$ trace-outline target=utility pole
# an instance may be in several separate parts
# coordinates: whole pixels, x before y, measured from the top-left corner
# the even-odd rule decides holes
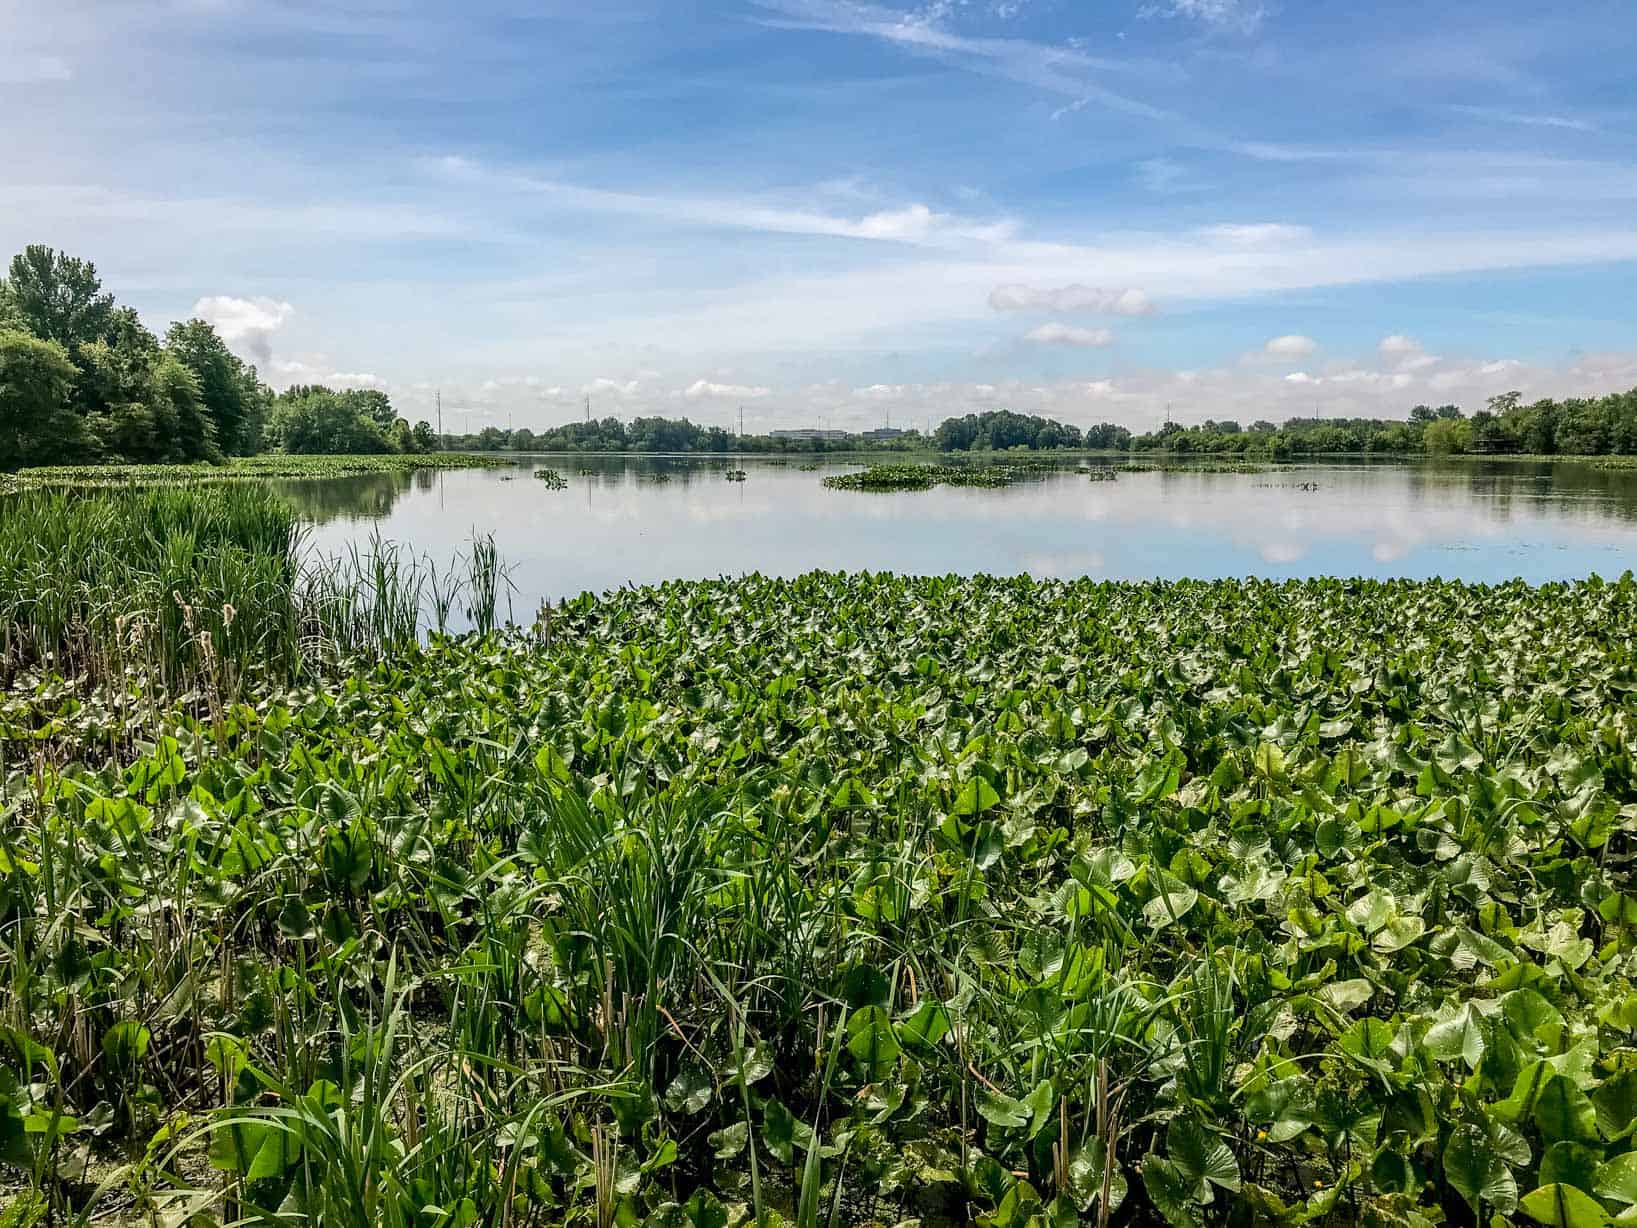
[[[591,399],[588,393],[585,398],[585,415],[586,421],[589,425],[592,419],[591,414]]]
[[[742,439],[744,435],[744,412],[742,404],[738,407],[738,436]]]
[[[441,412],[441,388],[435,392],[436,404],[436,409],[437,427],[440,444],[442,447],[443,428]]]

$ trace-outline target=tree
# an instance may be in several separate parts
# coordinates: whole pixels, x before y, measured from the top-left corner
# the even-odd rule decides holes
[[[412,433],[416,451],[426,453],[438,450],[438,441],[431,425],[423,420],[415,422]]]
[[[1471,425],[1459,419],[1441,417],[1427,425],[1423,433],[1423,446],[1427,452],[1435,454],[1463,453],[1467,450],[1470,440]]]
[[[8,312],[36,337],[61,345],[73,362],[82,346],[106,337],[114,311],[113,295],[102,292],[94,264],[74,258],[43,245],[30,245],[11,261],[8,277],[0,285],[0,297],[8,303]]]
[[[321,386],[294,386],[278,397],[268,424],[268,434],[271,441],[286,452],[304,454],[387,453],[394,451],[393,442],[378,423],[360,412],[357,399]]]
[[[85,445],[82,423],[69,407],[68,399],[76,371],[62,346],[17,330],[0,330],[0,470],[61,460]]]
[[[346,392],[342,394],[360,414],[368,418],[384,429],[389,431],[399,418],[387,394],[383,391],[372,389],[360,389]]]
[[[231,352],[209,322],[199,319],[173,324],[165,336],[164,349],[191,372],[197,381],[199,400],[213,427],[215,445],[227,455],[248,455],[259,449],[263,394],[255,371]]]
[[[196,374],[174,354],[164,354],[152,369],[149,398],[156,417],[174,424],[174,441],[166,459],[183,462],[218,461],[223,457],[217,441],[215,426]]]

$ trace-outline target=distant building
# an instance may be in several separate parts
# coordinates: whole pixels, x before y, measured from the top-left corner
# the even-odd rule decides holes
[[[904,430],[897,428],[883,427],[862,432],[861,438],[867,441],[876,442],[883,442],[898,438],[906,434]]]
[[[812,441],[816,440],[831,441],[846,440],[849,436],[847,432],[838,430],[825,430],[814,428],[798,428],[794,429],[778,429],[770,432],[772,438],[799,441]]]

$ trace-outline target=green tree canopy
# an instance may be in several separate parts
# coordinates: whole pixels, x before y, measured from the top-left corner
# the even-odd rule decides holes
[[[276,399],[268,425],[268,439],[286,452],[308,454],[341,453],[388,453],[396,450],[395,442],[366,409],[376,402],[352,392],[340,392],[321,386],[294,386]]]
[[[68,399],[76,371],[62,346],[17,330],[0,330],[0,469],[55,462],[73,456],[76,450],[84,447],[83,425],[69,407]]]
[[[224,454],[247,455],[260,450],[265,396],[254,367],[246,364],[230,351],[211,324],[199,318],[173,324],[165,337],[165,350],[191,372],[197,381],[200,401],[214,431],[215,440]]]
[[[25,329],[39,339],[58,343],[74,358],[81,346],[106,337],[114,312],[114,296],[103,291],[93,263],[68,256],[44,245],[31,245],[11,260],[7,276],[0,285],[0,297],[8,304],[8,313],[20,321]]]

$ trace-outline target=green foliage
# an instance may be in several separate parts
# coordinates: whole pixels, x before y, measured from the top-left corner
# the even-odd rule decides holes
[[[106,338],[114,313],[113,295],[103,292],[94,264],[41,245],[31,245],[11,260],[6,278],[0,282],[0,297],[26,330],[42,340],[59,344],[76,360],[81,347]]]
[[[210,421],[211,436],[222,452],[228,455],[250,455],[260,450],[263,425],[267,410],[268,395],[257,379],[256,371],[234,356],[209,323],[195,319],[173,324],[165,338],[165,350],[191,372],[197,384],[199,398]]]
[[[0,330],[0,470],[53,460],[82,446],[83,425],[68,408],[68,395],[76,372],[62,346],[21,332]]]
[[[318,1224],[571,1223],[897,1222],[935,1207],[958,1223],[1067,1223],[1109,1207],[1136,1223],[1604,1223],[1634,1204],[1636,926],[1626,916],[1637,787],[1637,580],[1545,586],[1345,581],[1146,584],[817,575],[663,585],[567,601],[537,628],[404,646],[315,682],[251,687],[219,713],[200,694],[93,701],[41,679],[0,700],[0,1019],[0,1149],[16,1180],[65,1196],[54,1157],[84,1145],[162,1215],[201,1205],[255,1220],[301,1212]]]
[[[925,491],[936,485],[968,486],[996,488],[1006,486],[1028,473],[1023,467],[1011,465],[959,465],[889,464],[872,466],[860,471],[828,476],[822,480],[825,487],[838,490],[886,492],[897,491]]]
[[[372,390],[335,391],[321,386],[295,386],[280,394],[274,401],[267,427],[268,442],[290,454],[356,454],[387,453],[399,450],[397,442],[389,431],[393,420],[390,404],[382,393]]]

